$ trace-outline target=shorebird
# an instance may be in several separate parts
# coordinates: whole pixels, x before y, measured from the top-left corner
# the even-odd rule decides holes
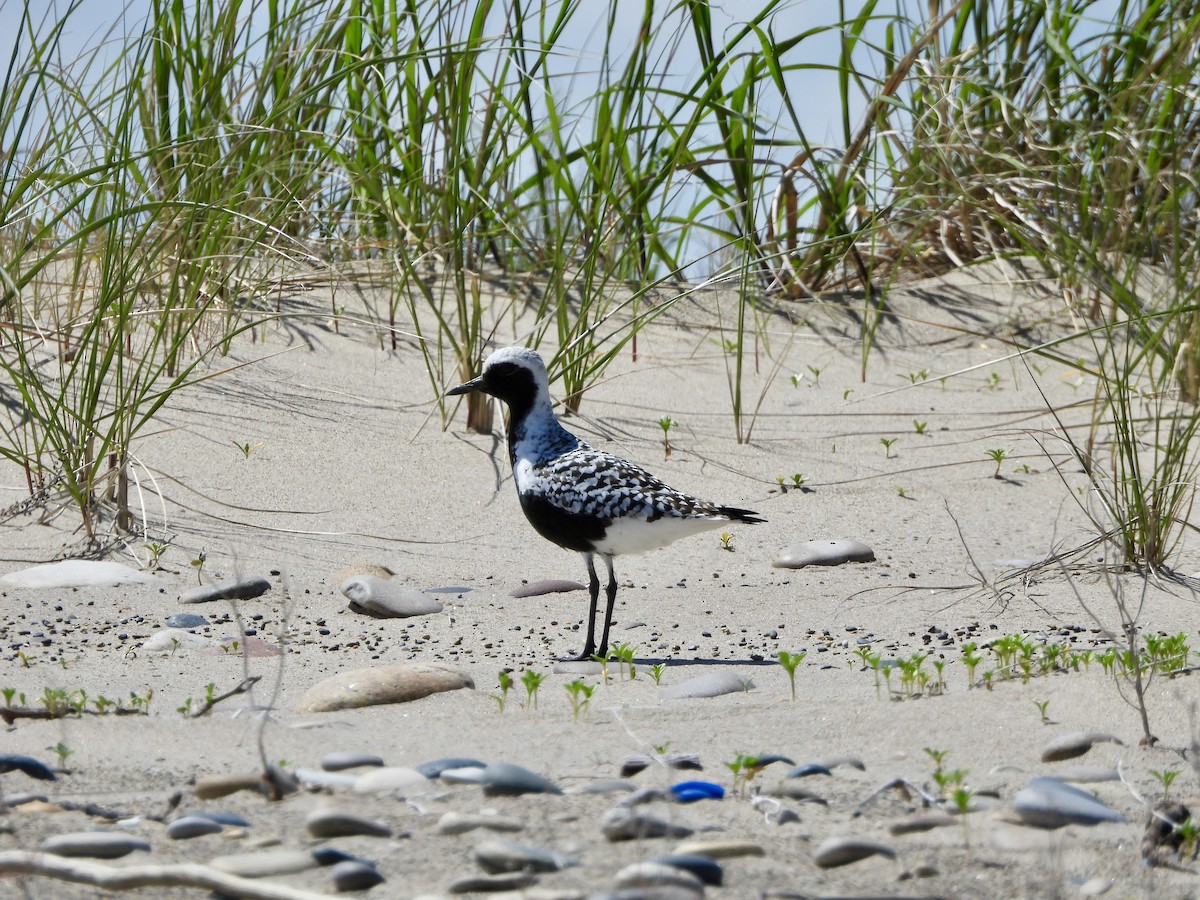
[[[563,428],[552,409],[546,366],[537,351],[519,346],[496,350],[485,362],[480,376],[448,391],[448,396],[480,391],[504,401],[510,409],[506,440],[520,502],[528,521],[540,535],[563,548],[581,553],[588,569],[590,600],[586,640],[579,660],[607,654],[609,631],[617,590],[613,557],[660,548],[678,539],[732,522],[757,523],[763,521],[753,511],[705,502],[674,489],[633,463],[593,447]],[[598,554],[607,567],[606,610],[599,648],[595,646],[595,620],[600,592],[595,560]]]

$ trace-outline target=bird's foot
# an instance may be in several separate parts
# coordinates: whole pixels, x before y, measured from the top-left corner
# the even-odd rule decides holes
[[[561,657],[556,659],[557,662],[580,662],[595,661],[594,649],[585,649],[585,651],[576,656]]]

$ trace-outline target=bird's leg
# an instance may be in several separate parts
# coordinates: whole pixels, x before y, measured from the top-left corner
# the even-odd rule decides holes
[[[606,587],[606,609],[601,642],[598,655],[603,657],[607,654],[609,630],[612,619],[617,589],[617,583],[615,577],[612,556],[604,556],[608,572],[608,581]],[[597,589],[593,594],[594,602],[598,595],[598,580]],[[593,602],[593,612],[595,603]]]
[[[582,553],[588,568],[590,601],[587,623],[587,633],[585,645],[581,654],[572,660],[577,661],[591,660],[595,650],[594,637],[594,622],[598,604],[599,588],[599,581],[594,564],[594,555],[590,553]],[[607,636],[607,628],[604,635]]]

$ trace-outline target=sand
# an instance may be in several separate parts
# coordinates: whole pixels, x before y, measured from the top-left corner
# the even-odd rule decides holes
[[[521,517],[501,435],[465,434],[462,409],[443,431],[420,355],[409,343],[392,353],[368,326],[310,320],[295,329],[261,328],[215,364],[251,363],[176,395],[134,447],[147,521],[171,542],[146,585],[4,590],[2,685],[39,698],[48,686],[119,699],[153,690],[150,715],[19,720],[5,731],[3,750],[55,763],[54,744],[68,747],[67,773],[48,786],[15,773],[0,777],[6,796],[36,789],[54,800],[97,804],[130,817],[127,830],[151,841],[156,862],[200,861],[277,840],[285,847],[310,847],[303,817],[326,798],[304,790],[276,804],[247,793],[202,803],[189,792],[198,777],[257,770],[260,737],[269,761],[312,769],[329,750],[362,749],[403,767],[450,755],[519,763],[568,790],[616,776],[626,755],[662,751],[699,754],[704,771],[678,774],[655,765],[632,781],[661,787],[696,776],[731,790],[725,800],[651,808],[712,838],[749,839],[764,855],[730,859],[717,897],[754,897],[767,890],[817,896],[1075,896],[1111,882],[1110,896],[1191,896],[1195,875],[1142,865],[1139,847],[1150,802],[1163,794],[1151,770],[1181,769],[1171,796],[1195,797],[1197,776],[1180,754],[1191,745],[1195,676],[1153,680],[1146,701],[1157,746],[1140,746],[1141,720],[1100,666],[969,690],[960,646],[1018,632],[1083,649],[1109,646],[1102,629],[1119,627],[1113,591],[1142,596],[1139,577],[1099,574],[1097,550],[1023,578],[996,579],[1022,562],[1081,546],[1095,535],[1096,504],[1058,432],[1060,420],[1082,441],[1095,385],[1063,364],[1009,359],[1008,336],[1063,333],[1070,323],[1047,283],[994,268],[895,288],[865,375],[857,322],[839,307],[808,303],[769,319],[746,364],[744,443],[736,442],[719,322],[732,320],[732,297],[702,292],[680,302],[639,335],[637,361],[625,350],[565,424],[590,442],[638,462],[684,491],[759,512],[766,524],[731,527],[729,548],[712,532],[641,557],[621,558],[613,640],[636,645],[637,679],[610,676],[574,722],[562,674],[549,674],[532,709],[518,684],[501,714],[494,699],[499,670],[551,672],[554,659],[579,650],[586,594],[510,597],[523,580],[586,579],[581,559],[540,539]],[[329,843],[375,861],[387,879],[370,897],[440,896],[459,877],[478,873],[471,850],[484,836],[433,833],[442,812],[492,809],[526,824],[515,840],[572,856],[580,865],[540,878],[545,897],[610,891],[619,868],[670,851],[674,839],[607,843],[598,826],[613,794],[484,798],[476,788],[433,786],[420,798],[336,796],[338,802],[388,822],[404,838],[341,838]],[[1119,737],[1072,762],[1120,769],[1126,781],[1086,785],[1129,822],[1048,832],[1012,824],[1011,799],[1029,780],[1066,764],[1040,762],[1041,748],[1056,737],[1096,728]],[[445,663],[467,672],[477,686],[404,704],[320,714],[294,712],[296,701],[314,683],[345,670],[412,661]],[[191,561],[204,552],[203,581],[265,574],[274,584],[265,596],[239,604],[244,626],[287,650],[281,658],[181,645],[173,654],[139,647],[176,612],[208,615],[207,639],[239,637],[228,604],[181,606],[176,599],[199,581]],[[335,574],[362,565],[388,566],[406,587],[470,589],[438,595],[444,612],[409,620],[373,619],[348,611]],[[894,837],[888,826],[922,807],[918,796],[876,790],[900,777],[937,793],[929,749],[946,751],[946,768],[964,770],[978,808],[956,826]],[[741,754],[783,754],[799,764],[849,755],[864,763],[804,781],[825,803],[780,799],[800,820],[779,826],[752,797],[777,787],[789,766],[776,763],[742,786],[727,766]],[[24,515],[0,524],[0,573],[70,554],[83,547],[74,513],[67,508],[43,523]],[[861,645],[892,659],[922,653],[944,662],[945,694],[889,700],[855,650]],[[177,791],[180,809],[231,809],[253,822],[246,835],[169,842],[159,821]],[[876,562],[790,571],[771,564],[788,543],[854,537],[875,549]],[[1200,610],[1186,585],[1150,584],[1139,623],[1150,631],[1196,633]],[[0,849],[35,848],[46,835],[104,824],[82,812],[10,811]],[[752,682],[750,691],[710,699],[660,700],[649,669],[661,662],[664,687],[710,671],[732,671]],[[838,834],[884,841],[897,853],[827,870],[813,865],[812,849]],[[184,718],[175,707],[233,687],[248,673],[263,676],[253,692],[225,701],[203,719]],[[25,878],[25,897],[96,896],[94,889]],[[805,651],[793,702],[777,653]],[[0,507],[21,500],[20,473],[0,467]],[[111,548],[108,558],[134,565],[148,558],[141,538]],[[281,877],[280,882],[333,893],[326,872]],[[1200,572],[1195,539],[1187,537],[1175,560],[1180,573]],[[501,325],[497,344],[523,339],[530,324],[519,318]],[[330,308],[320,290],[295,299],[315,310]],[[665,457],[659,417],[676,419]],[[987,450],[1007,451],[997,479]],[[198,891],[155,889],[148,896],[196,896]]]

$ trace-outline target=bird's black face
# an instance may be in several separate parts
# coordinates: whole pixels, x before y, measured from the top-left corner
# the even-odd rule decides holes
[[[533,373],[527,367],[511,362],[498,362],[488,367],[481,376],[447,391],[447,395],[458,395],[477,391],[486,393],[503,401],[516,413],[528,408],[532,403],[537,391]]]

